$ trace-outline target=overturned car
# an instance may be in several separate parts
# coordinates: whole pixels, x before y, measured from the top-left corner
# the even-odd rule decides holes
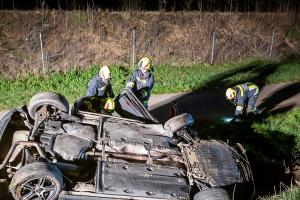
[[[126,90],[115,99],[116,105],[115,113],[109,114],[104,114],[85,111],[83,105],[84,99],[77,100],[71,110],[66,99],[57,93],[40,93],[32,97],[28,105],[12,109],[0,117],[0,179],[9,183],[9,189],[14,199],[23,200],[40,199],[44,200],[63,199],[146,199],[150,200],[165,199],[191,199],[195,200],[208,199],[230,199],[239,197],[243,199],[251,198],[254,192],[254,183],[250,166],[244,148],[239,144],[230,145],[221,141],[211,140],[199,140],[189,127],[193,122],[192,116],[186,113],[172,118],[163,124],[159,123],[143,106],[130,91]]]

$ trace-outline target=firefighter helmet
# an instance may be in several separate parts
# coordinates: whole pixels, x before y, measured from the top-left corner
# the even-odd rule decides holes
[[[115,108],[115,104],[113,99],[112,98],[108,98],[104,100],[103,105],[104,106],[102,106],[105,111],[109,113],[112,113],[113,112]]]
[[[101,67],[101,68],[99,72],[99,75],[102,79],[104,82],[109,82],[110,78],[111,80],[111,75],[110,70],[108,66],[105,66]]]
[[[230,100],[234,99],[236,96],[236,91],[232,88],[228,88],[226,91],[226,98]]]
[[[152,68],[151,61],[148,57],[144,57],[139,61],[138,66],[139,68],[146,71],[150,71]]]

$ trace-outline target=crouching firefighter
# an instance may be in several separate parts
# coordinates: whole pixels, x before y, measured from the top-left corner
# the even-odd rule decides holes
[[[137,68],[131,75],[127,81],[126,86],[127,89],[131,90],[144,106],[146,108],[148,108],[148,101],[150,97],[151,91],[154,85],[154,77],[152,72],[153,70],[150,59],[147,57],[143,57],[139,62]]]
[[[233,121],[240,121],[240,119],[248,110],[248,113],[252,113],[256,115],[260,114],[261,112],[256,106],[256,102],[258,97],[259,91],[259,87],[256,85],[252,83],[248,82],[249,83],[240,84],[226,90],[226,98],[232,102],[236,107],[235,113]]]

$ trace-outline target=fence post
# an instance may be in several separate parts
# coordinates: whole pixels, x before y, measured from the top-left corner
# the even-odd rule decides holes
[[[272,56],[273,46],[275,35],[275,28],[273,28],[272,38],[270,47],[269,58],[273,57]]]
[[[45,75],[45,71],[44,58],[43,48],[42,39],[42,34],[41,33],[39,34],[40,42],[41,51],[42,63],[42,68],[43,66],[42,70],[43,68],[43,72]]]
[[[214,55],[215,41],[215,32],[213,32],[212,39],[212,46],[211,57],[210,64],[213,64],[214,60]]]
[[[135,64],[135,54],[136,40],[136,34],[135,27],[132,31],[132,68],[134,68]]]

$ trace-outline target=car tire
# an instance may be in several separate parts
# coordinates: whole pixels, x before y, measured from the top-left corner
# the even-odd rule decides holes
[[[24,166],[17,171],[12,179],[10,186],[10,190],[13,196],[17,200],[23,200],[26,196],[28,200],[36,197],[38,199],[53,200],[57,199],[62,189],[63,185],[63,179],[60,170],[56,167],[50,164],[42,162],[33,162],[35,163],[28,164]]]
[[[172,132],[176,132],[186,126],[190,125],[194,123],[193,117],[188,113],[183,113],[183,114],[176,116],[172,118],[165,122],[164,127],[167,130],[171,130]]]
[[[194,200],[230,200],[230,198],[227,191],[225,189],[219,188],[213,188],[209,189],[206,189],[199,192],[194,196]]]
[[[28,106],[28,112],[31,118],[34,119],[35,115],[35,114],[41,106],[45,105],[49,105],[54,107],[60,110],[60,111],[68,113],[69,111],[69,104],[65,97],[57,93],[51,92],[42,92],[44,93],[39,93],[33,96],[30,100]]]

